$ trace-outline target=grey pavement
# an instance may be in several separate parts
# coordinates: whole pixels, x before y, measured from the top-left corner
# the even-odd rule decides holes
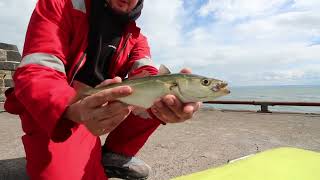
[[[166,180],[175,177],[196,172],[228,163],[228,161],[242,157],[251,154],[278,147],[294,147],[320,152],[320,115],[314,114],[294,114],[280,113],[264,114],[251,112],[218,111],[210,109],[202,109],[192,120],[181,124],[169,124],[161,127],[152,135],[143,149],[139,152],[138,157],[142,159],[150,165],[153,169],[150,179],[159,180]],[[22,133],[21,128],[20,121],[17,116],[13,116],[6,113],[0,113],[0,180],[19,179],[26,179],[24,152],[21,140]]]

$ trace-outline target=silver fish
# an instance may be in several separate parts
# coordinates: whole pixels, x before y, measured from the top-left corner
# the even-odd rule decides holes
[[[180,99],[183,103],[192,102],[196,102],[200,101],[202,102],[215,100],[217,98],[229,94],[230,92],[227,87],[228,84],[225,82],[220,80],[197,75],[193,74],[171,74],[169,70],[164,65],[160,65],[159,74],[155,76],[149,76],[141,78],[125,80],[121,83],[113,84],[97,88],[93,88],[87,89],[82,92],[82,96],[88,96],[99,92],[106,89],[115,87],[120,86],[129,86],[133,89],[133,93],[127,97],[119,98],[118,100],[127,104],[128,104],[144,108],[148,108],[152,106],[155,100],[159,98],[168,94],[174,95]]]

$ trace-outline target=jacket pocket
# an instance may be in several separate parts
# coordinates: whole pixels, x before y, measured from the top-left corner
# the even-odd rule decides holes
[[[18,115],[22,113],[24,108],[22,104],[19,101],[15,95],[13,86],[5,91],[5,95],[6,99],[4,104],[4,108],[8,113]]]

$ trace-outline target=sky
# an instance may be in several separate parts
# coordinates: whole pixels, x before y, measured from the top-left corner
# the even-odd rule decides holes
[[[184,67],[192,68],[193,73],[227,81],[232,86],[269,85],[320,85],[320,12],[320,0],[314,0],[182,0],[146,0],[142,15],[138,20],[138,24],[148,39],[151,48],[152,58],[156,65],[165,64],[173,72],[177,72]],[[26,30],[29,19],[37,0],[0,0],[0,42],[15,44],[22,50]]]

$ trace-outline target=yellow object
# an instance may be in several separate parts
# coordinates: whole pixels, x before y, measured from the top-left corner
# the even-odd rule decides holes
[[[320,153],[300,149],[290,148],[279,148],[256,154],[256,155],[228,164],[224,166],[196,173],[189,175],[176,178],[171,180],[320,180]]]

